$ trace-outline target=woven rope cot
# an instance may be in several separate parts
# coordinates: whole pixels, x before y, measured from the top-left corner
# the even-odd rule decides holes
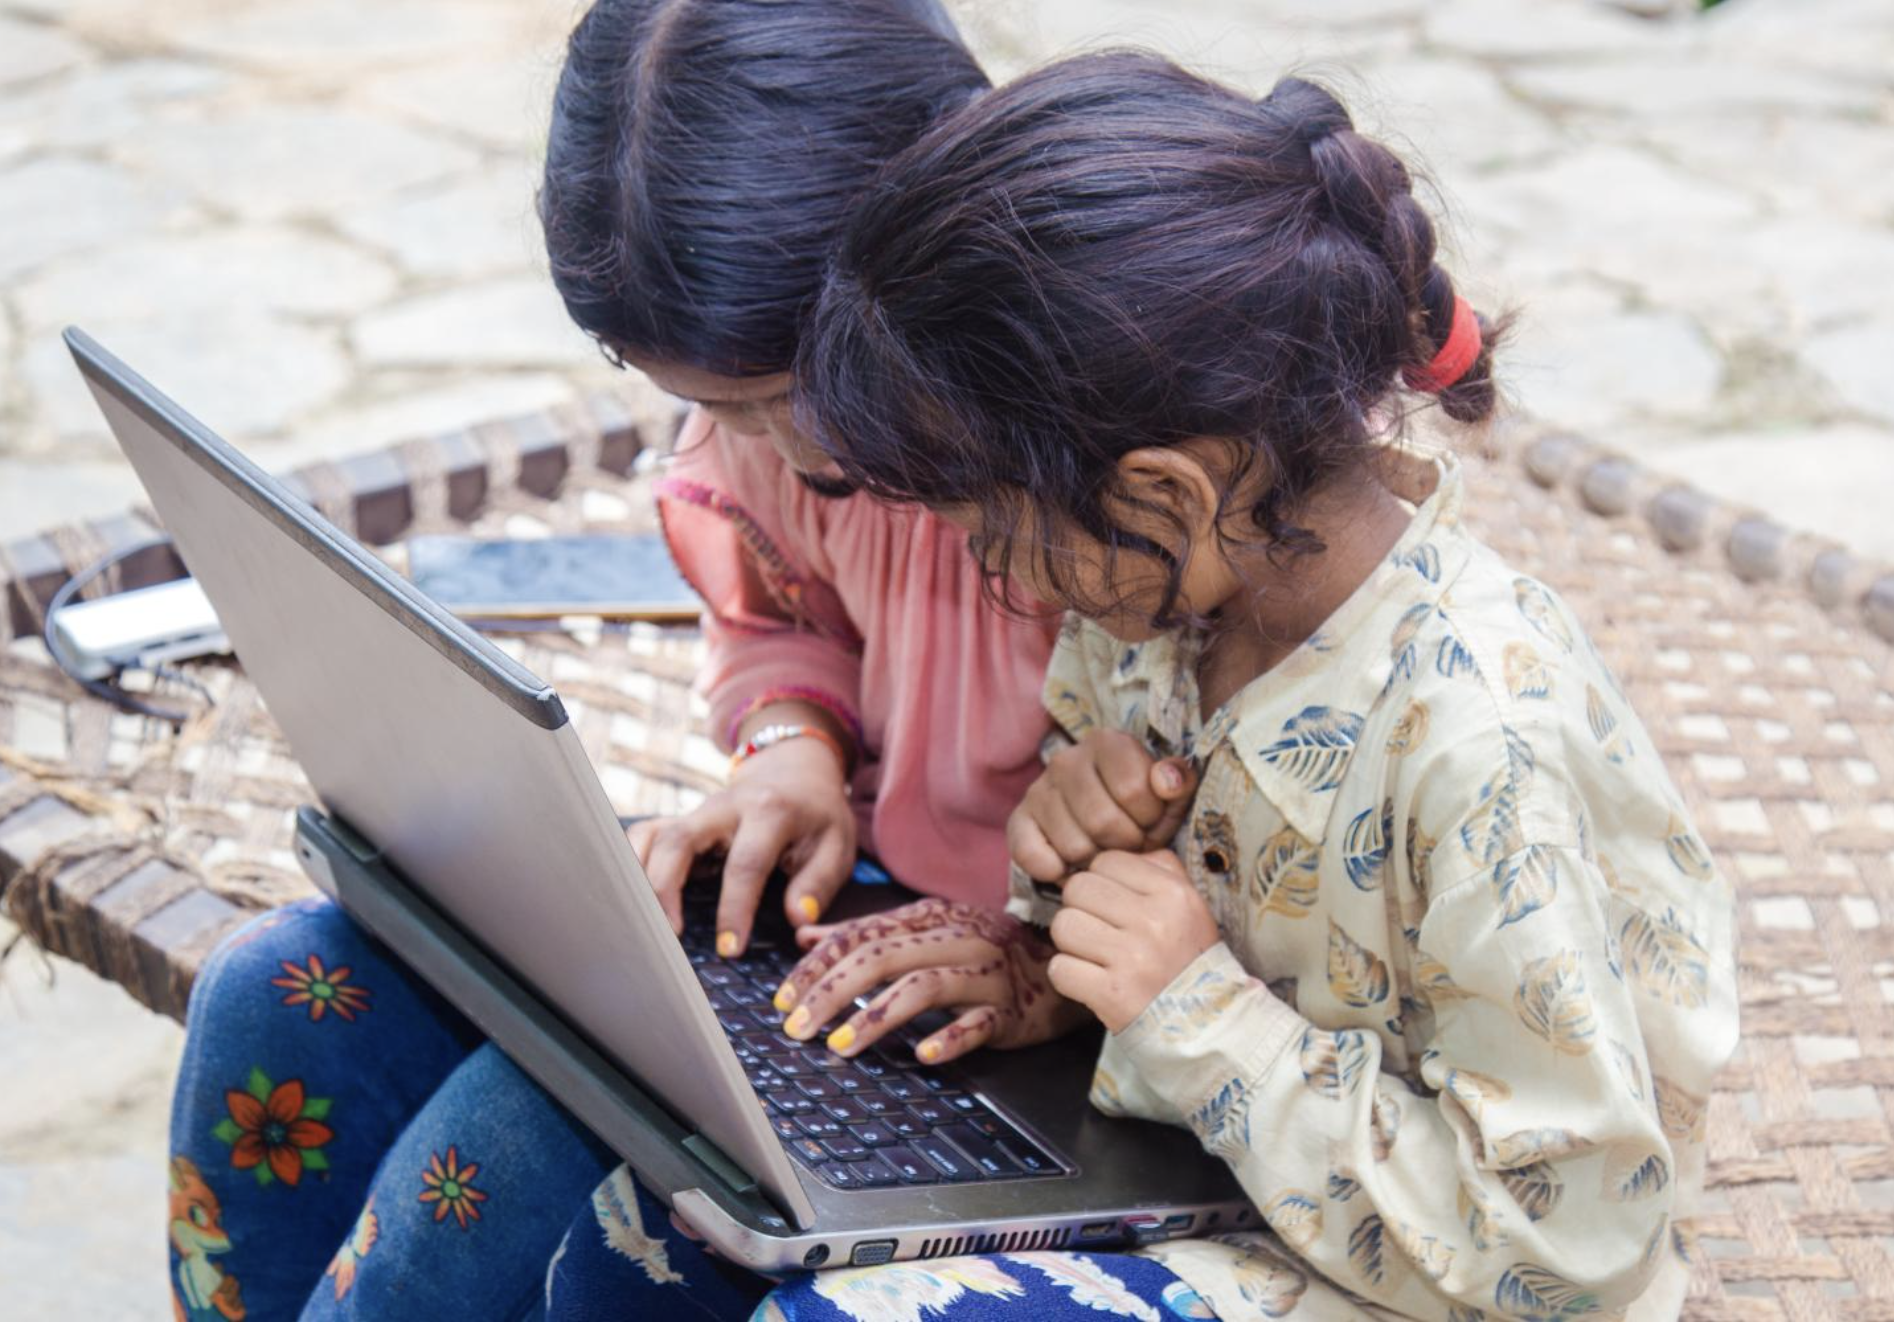
[[[1490,453],[1468,457],[1470,523],[1514,564],[1556,585],[1572,602],[1632,698],[1739,896],[1743,1040],[1709,1107],[1710,1187],[1696,1230],[1690,1319],[1894,1320],[1894,676],[1894,584],[1837,549],[1653,478],[1635,464],[1568,437],[1498,437]],[[33,637],[53,588],[105,552],[149,537],[149,516],[137,513],[0,550],[0,645],[0,753],[0,878],[9,912],[29,937],[114,979],[154,1010],[180,1017],[196,965],[221,935],[252,912],[310,893],[290,851],[293,810],[312,796],[251,686],[227,660],[188,667],[213,701],[183,685],[161,685],[158,697],[196,712],[181,730],[114,712],[58,675]],[[672,419],[609,396],[588,404],[437,437],[298,475],[302,491],[333,520],[400,561],[400,537],[446,528],[513,534],[651,529],[650,474]],[[716,785],[721,768],[689,689],[701,643],[694,629],[639,626],[508,636],[501,645],[558,689],[620,812],[672,812]],[[97,591],[160,581],[178,571],[166,550],[130,557]]]

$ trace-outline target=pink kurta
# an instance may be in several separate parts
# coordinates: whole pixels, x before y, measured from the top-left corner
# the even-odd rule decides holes
[[[658,493],[665,532],[678,565],[705,598],[710,660],[697,685],[710,701],[713,736],[727,748],[746,714],[769,701],[790,698],[820,704],[857,733],[864,755],[853,785],[864,849],[874,852],[898,879],[927,894],[999,906],[1007,893],[1005,821],[1041,768],[1038,753],[1050,725],[1038,698],[1058,625],[1057,617],[1011,618],[987,600],[963,533],[921,508],[890,506],[860,494],[837,501],[810,492],[762,437],[733,435],[698,410],[687,419]]]

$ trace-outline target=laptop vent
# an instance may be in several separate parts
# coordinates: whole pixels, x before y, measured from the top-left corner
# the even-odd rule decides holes
[[[1070,1228],[1031,1230],[923,1240],[919,1257],[924,1259],[972,1254],[1007,1253],[1064,1248],[1071,1238]]]

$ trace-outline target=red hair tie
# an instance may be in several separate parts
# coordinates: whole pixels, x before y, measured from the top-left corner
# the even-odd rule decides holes
[[[1482,346],[1482,337],[1477,316],[1465,298],[1456,296],[1450,333],[1432,360],[1423,368],[1403,369],[1403,379],[1408,388],[1417,392],[1439,394],[1457,384],[1478,360]]]

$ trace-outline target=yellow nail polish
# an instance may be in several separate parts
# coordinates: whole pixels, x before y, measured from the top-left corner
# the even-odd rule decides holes
[[[816,899],[812,896],[805,895],[798,898],[795,905],[805,919],[812,922],[820,917],[820,907]]]
[[[831,1033],[827,1040],[827,1045],[830,1050],[839,1054],[847,1051],[849,1047],[853,1045],[856,1037],[856,1033],[852,1025],[846,1023]]]
[[[736,956],[739,952],[739,943],[737,935],[734,931],[724,931],[719,933],[716,939],[716,950],[719,956],[729,958]]]
[[[779,987],[774,995],[772,1003],[779,1012],[786,1013],[794,1006],[798,993],[792,982],[784,981]]]
[[[797,1009],[785,1022],[784,1031],[792,1037],[801,1037],[809,1030],[811,1015],[806,1006]]]
[[[922,1043],[917,1049],[917,1055],[922,1061],[930,1063],[937,1061],[942,1052],[942,1046],[936,1041],[930,1039]]]

